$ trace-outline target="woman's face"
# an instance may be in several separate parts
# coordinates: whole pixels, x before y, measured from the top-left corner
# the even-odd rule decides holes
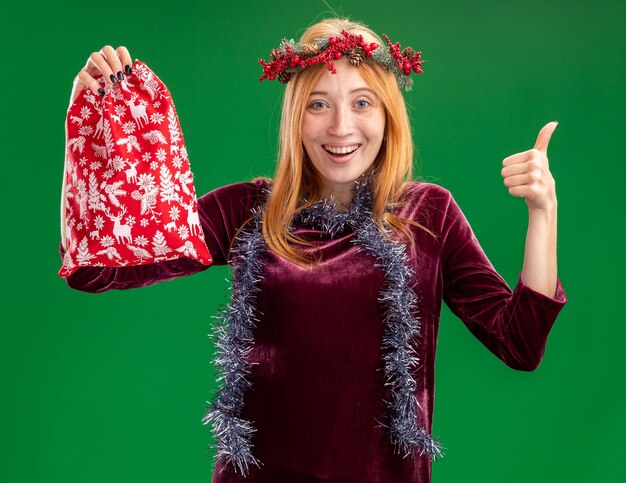
[[[385,112],[382,103],[368,85],[359,72],[358,68],[352,65],[347,57],[334,61],[337,73],[333,74],[326,70],[314,87],[307,103],[302,126],[302,140],[306,153],[321,176],[323,184],[322,195],[327,196],[331,194],[352,190],[354,181],[372,165],[379,152],[383,139],[385,124]]]

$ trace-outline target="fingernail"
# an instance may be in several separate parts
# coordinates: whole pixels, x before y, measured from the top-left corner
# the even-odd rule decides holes
[[[127,75],[132,73],[132,67],[131,69],[130,65],[126,65],[125,67],[125,71]]]
[[[123,71],[118,71],[117,76],[120,81],[124,80],[124,76],[122,72]]]
[[[112,83],[114,84],[118,82],[117,78],[112,74],[111,73],[110,78]]]
[[[98,92],[103,96],[105,95],[105,91],[101,88],[98,88]]]

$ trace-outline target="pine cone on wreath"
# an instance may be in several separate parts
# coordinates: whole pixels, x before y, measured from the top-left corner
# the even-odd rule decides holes
[[[321,47],[316,43],[307,43],[302,46],[302,48],[303,54],[308,57],[313,57],[317,55],[321,52]]]
[[[356,46],[350,51],[349,56],[350,63],[355,66],[359,65],[362,62],[366,55],[364,50],[361,46]]]
[[[410,60],[412,60],[416,53],[411,47],[405,47],[407,48],[403,49],[401,53],[402,55]]]
[[[292,73],[285,71],[287,70],[283,70],[279,72],[277,77],[280,82],[284,84],[285,84],[288,82],[292,75]]]

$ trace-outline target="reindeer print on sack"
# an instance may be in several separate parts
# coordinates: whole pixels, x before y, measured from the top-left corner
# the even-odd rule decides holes
[[[195,204],[191,203],[187,204],[181,203],[183,207],[187,209],[188,213],[187,218],[187,223],[189,226],[192,234],[197,234],[202,232],[201,229],[198,212],[195,209]]]
[[[137,123],[137,127],[140,128],[146,125],[148,121],[148,117],[146,113],[146,104],[134,104],[138,96],[133,94],[130,101],[128,100],[123,100],[130,108],[133,117],[135,122]]]
[[[136,167],[138,163],[139,165],[139,161],[138,161],[134,163],[128,162],[129,168],[125,171],[126,177],[126,181],[129,183],[136,183],[137,181],[137,174]]]
[[[105,91],[105,97],[96,96],[90,89],[84,89],[68,110],[66,121],[66,156],[64,173],[66,189],[66,248],[59,277],[68,277],[82,266],[117,267],[155,263],[187,257],[211,266],[212,259],[207,247],[199,218],[195,188],[182,132],[170,93],[158,77],[144,64],[137,60],[130,75],[123,81],[109,86],[100,75],[97,80]]]
[[[122,211],[117,214],[119,215],[112,215],[109,210],[110,209],[105,209],[105,214],[114,222],[113,233],[118,244],[121,241],[128,241],[128,243],[132,243],[131,231],[131,227],[127,224],[121,224],[120,221],[123,216],[126,212],[126,208],[122,205]]]

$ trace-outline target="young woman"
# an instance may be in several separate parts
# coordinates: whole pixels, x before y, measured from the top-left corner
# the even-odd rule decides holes
[[[286,84],[280,133],[280,153],[275,176],[221,187],[197,199],[205,240],[216,265],[233,265],[233,294],[231,304],[221,314],[215,363],[224,378],[202,422],[212,423],[218,449],[213,482],[428,482],[431,478],[431,461],[442,455],[442,446],[431,433],[434,401],[434,361],[442,300],[489,350],[515,370],[533,371],[540,364],[549,332],[567,298],[556,272],[556,194],[545,151],[555,122],[542,129],[534,149],[505,158],[501,175],[511,195],[525,197],[530,217],[523,268],[513,291],[497,272],[483,251],[468,222],[449,191],[435,184],[412,181],[413,149],[410,126],[401,90],[412,72],[421,72],[419,54],[384,41],[362,24],[343,19],[328,19],[309,27],[297,44],[283,44],[264,65],[263,79],[277,79]],[[90,292],[141,287],[201,271],[208,267],[187,258],[137,267],[82,267],[66,280],[72,288]],[[92,55],[77,77],[72,99],[85,87],[98,92],[99,84],[91,77],[98,71],[115,83],[123,80],[122,65],[128,74],[132,59],[125,47],[106,47]]]

